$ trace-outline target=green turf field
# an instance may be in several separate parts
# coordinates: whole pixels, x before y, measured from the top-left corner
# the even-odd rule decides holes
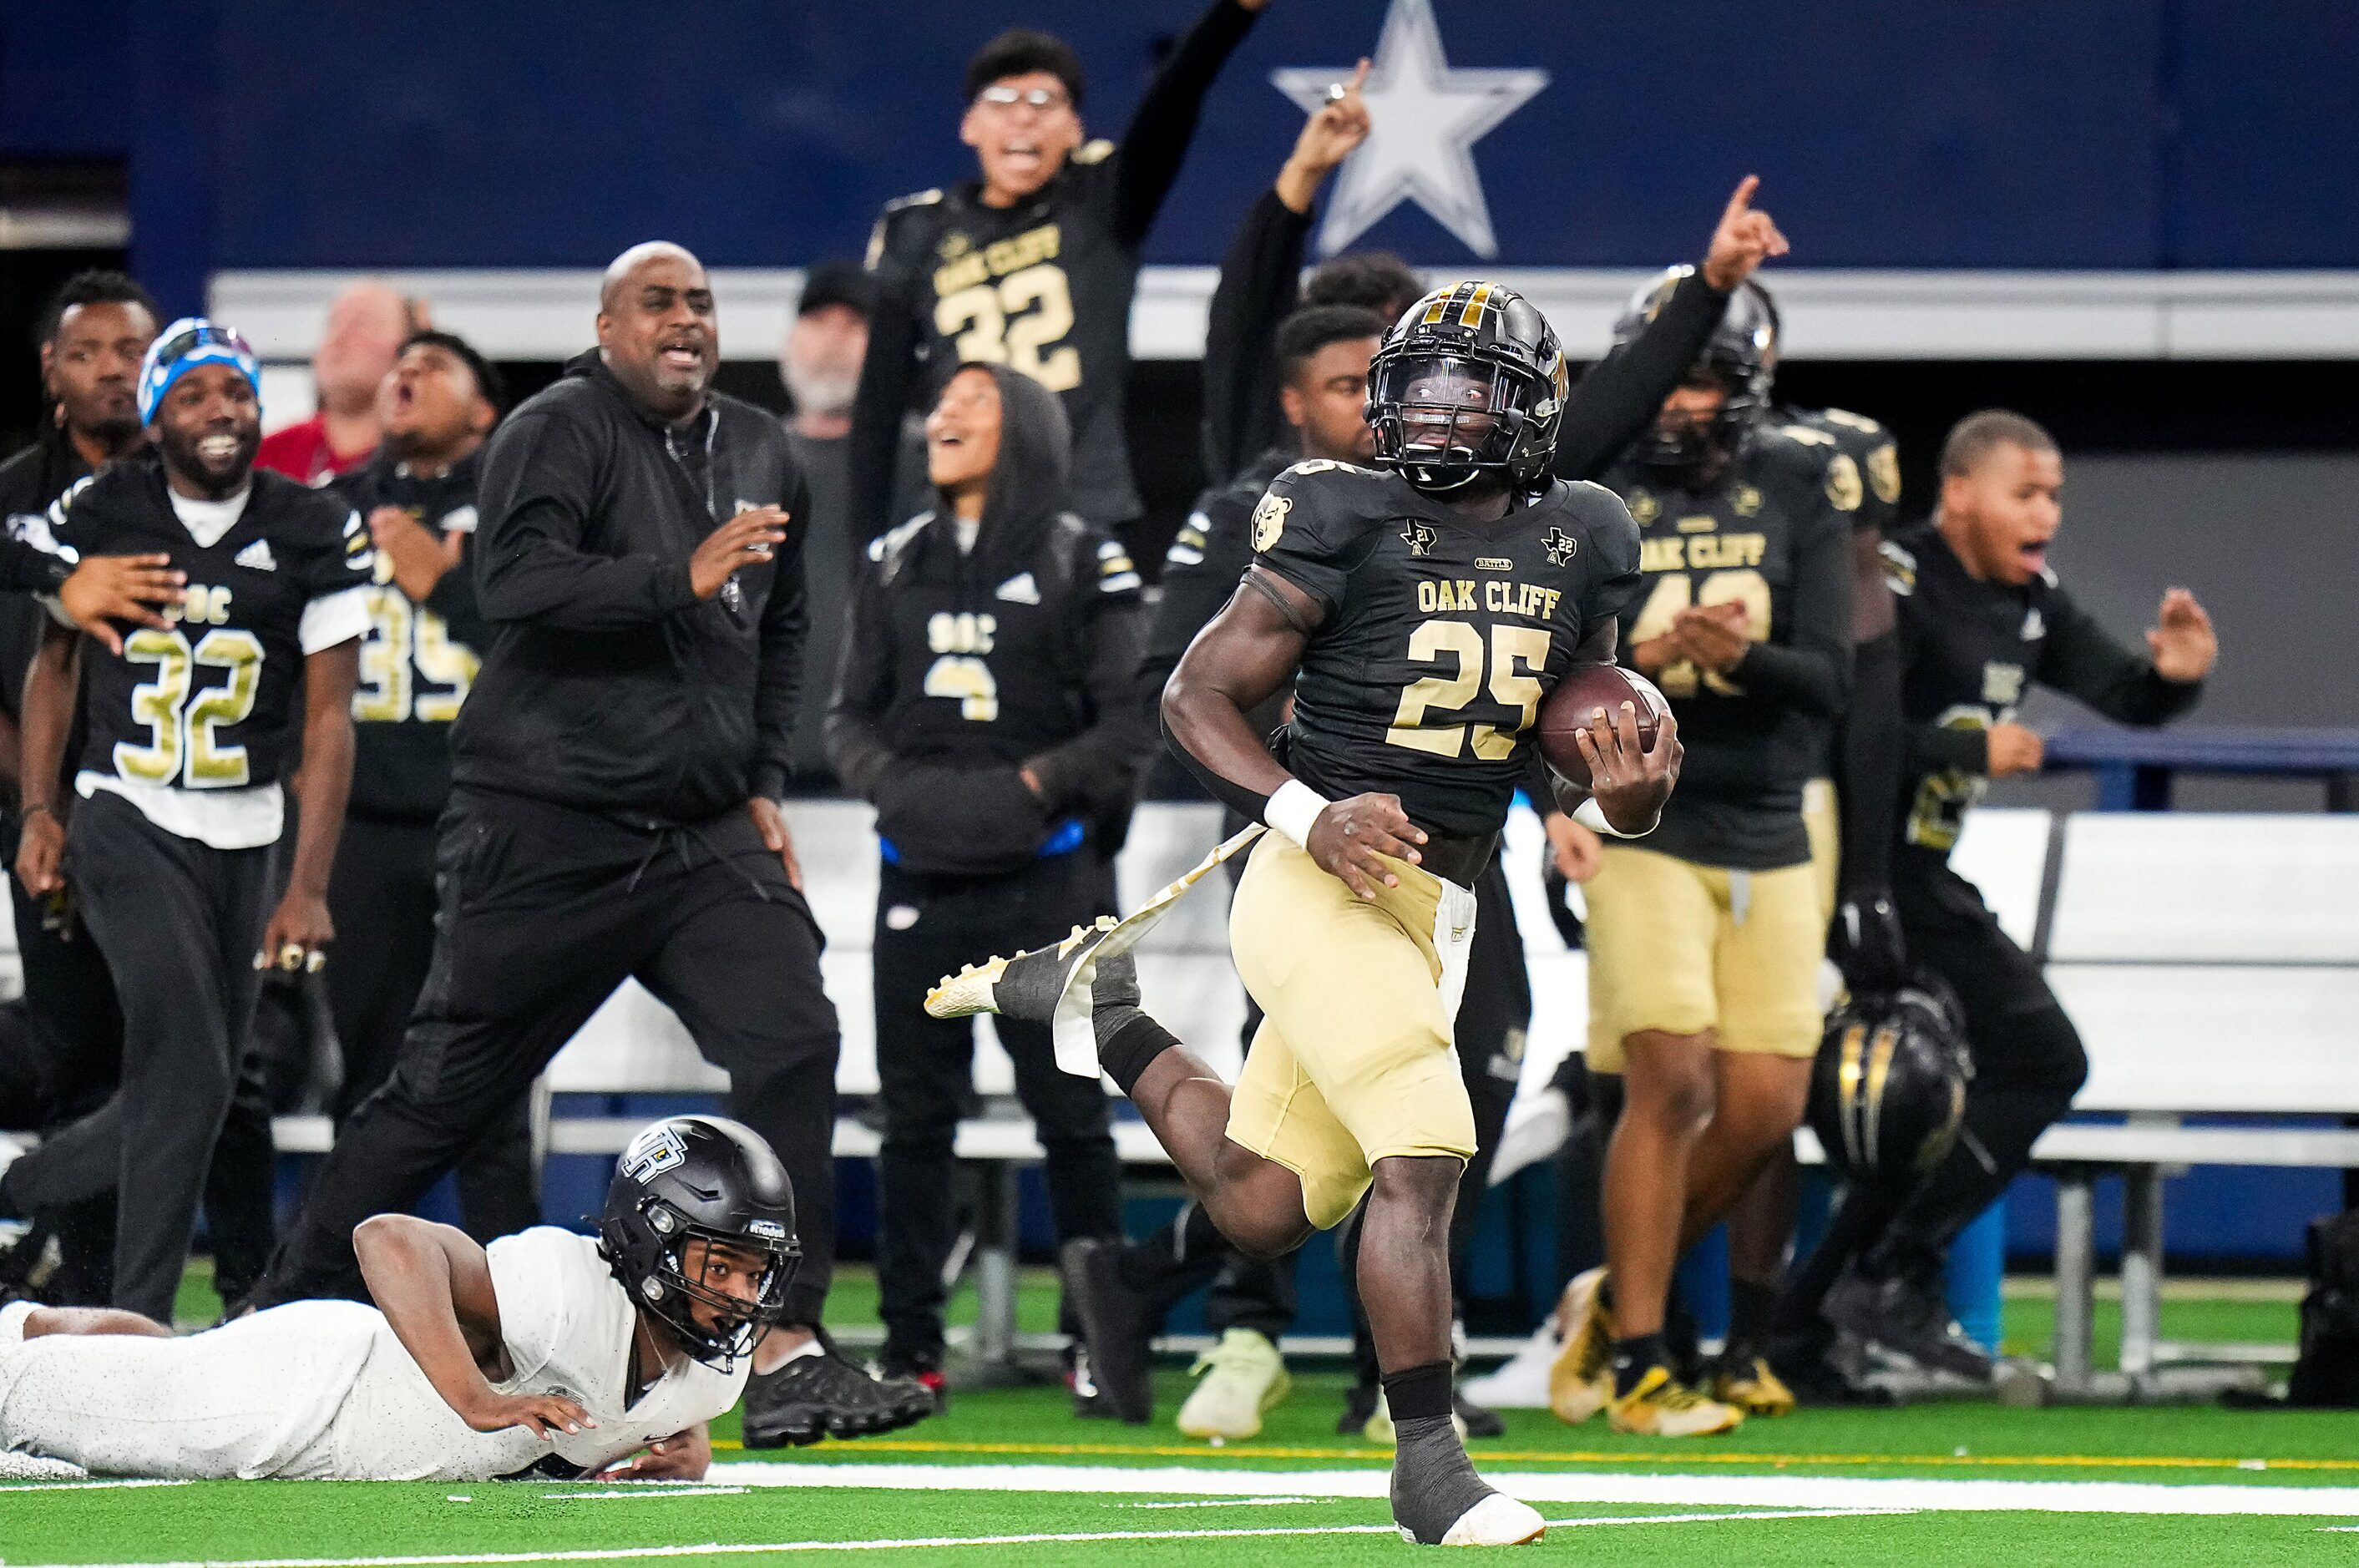
[[[1172,1361],[1158,1385],[1162,1422],[1146,1429],[1073,1420],[1062,1389],[1046,1387],[955,1396],[948,1414],[891,1438],[783,1454],[742,1451],[732,1421],[715,1433],[721,1463],[704,1486],[526,1485],[0,1484],[0,1562],[33,1564],[209,1563],[361,1568],[370,1565],[623,1562],[675,1558],[751,1563],[784,1557],[953,1563],[1324,1564],[1401,1560],[1383,1498],[1386,1453],[1334,1429],[1344,1377],[1307,1367],[1259,1440],[1216,1450],[1180,1437],[1167,1422],[1189,1388],[1183,1361]],[[1977,1402],[1921,1405],[1897,1411],[1807,1411],[1719,1439],[1685,1443],[1617,1438],[1600,1422],[1568,1430],[1543,1412],[1510,1412],[1506,1437],[1473,1445],[1479,1464],[1559,1523],[1527,1560],[1771,1564],[2192,1564],[2358,1561],[2359,1414],[2236,1412],[2213,1408],[2020,1410]],[[2267,1341],[2290,1337],[2293,1308],[2282,1300],[2197,1300],[2166,1303],[2166,1334]],[[2009,1350],[2037,1354],[2049,1334],[2046,1301],[2008,1301]],[[1045,1327],[1052,1308],[1037,1276],[1025,1291],[1026,1327]],[[837,1299],[847,1323],[860,1315],[866,1281],[853,1275]]]

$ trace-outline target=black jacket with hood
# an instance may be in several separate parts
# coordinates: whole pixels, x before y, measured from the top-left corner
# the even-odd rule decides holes
[[[777,420],[756,407],[713,393],[702,416],[675,432],[636,405],[593,349],[569,361],[562,377],[510,414],[484,448],[473,561],[479,611],[490,632],[480,671],[452,730],[453,781],[461,788],[527,796],[646,826],[696,823],[782,792],[789,773],[805,621],[801,524],[794,521],[776,559],[737,572],[738,593],[700,602],[691,589],[689,557],[721,521],[756,506],[777,505],[799,520],[809,514],[806,489]]]
[[[828,756],[846,786],[878,807],[878,828],[908,871],[923,874],[994,876],[1022,868],[1065,820],[1081,819],[1102,846],[1118,834],[1154,741],[1132,694],[1141,644],[1140,579],[1122,545],[1063,507],[1070,469],[1071,434],[1057,396],[1020,372],[988,365],[1002,395],[1000,448],[972,552],[962,550],[948,499],[872,542],[856,568],[841,670],[827,727]],[[1028,766],[1040,783],[1038,794],[1020,777]]]

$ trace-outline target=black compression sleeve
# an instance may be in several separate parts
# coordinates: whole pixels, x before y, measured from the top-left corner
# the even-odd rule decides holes
[[[1259,16],[1232,0],[1217,0],[1177,46],[1143,96],[1120,146],[1113,226],[1117,243],[1133,251],[1142,245],[1168,192],[1177,178],[1198,124],[1202,101],[1229,56]]]
[[[1248,822],[1261,822],[1268,797],[1256,792],[1224,778],[1201,761],[1180,742],[1165,721],[1162,725],[1165,743],[1171,754],[1179,758],[1213,798]]]
[[[1277,368],[1272,349],[1278,325],[1297,304],[1310,216],[1295,212],[1272,190],[1265,190],[1240,227],[1223,258],[1208,313],[1202,373],[1204,462],[1208,484],[1223,485],[1281,434]]]

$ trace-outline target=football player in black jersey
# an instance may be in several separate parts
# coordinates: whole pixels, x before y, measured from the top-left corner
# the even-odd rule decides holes
[[[867,260],[880,285],[853,418],[850,465],[853,538],[876,538],[902,519],[889,514],[902,425],[919,386],[935,392],[959,365],[980,361],[1013,365],[1061,395],[1074,437],[1070,505],[1092,523],[1116,529],[1142,509],[1130,472],[1123,420],[1131,305],[1142,246],[1191,141],[1204,94],[1267,0],[1215,0],[1150,82],[1120,144],[1085,140],[1081,113],[1085,82],[1080,59],[1061,38],[1015,28],[986,44],[967,68],[962,139],[976,152],[981,179],[890,201],[876,223]]]
[[[1476,914],[1471,883],[1487,863],[1529,755],[1524,735],[1544,697],[1575,663],[1611,659],[1617,615],[1640,586],[1636,535],[1624,506],[1601,486],[1552,480],[1549,467],[1567,382],[1561,350],[1540,314],[1510,289],[1472,281],[1422,299],[1391,329],[1373,363],[1368,404],[1378,469],[1313,459],[1279,474],[1254,512],[1256,560],[1231,602],[1187,650],[1162,699],[1171,739],[1220,800],[1273,829],[1256,843],[1231,908],[1233,957],[1266,1017],[1234,1092],[1106,978],[1093,1021],[1102,1065],[1134,1100],[1222,1231],[1248,1254],[1275,1257],[1368,1201],[1358,1269],[1397,1440],[1391,1495],[1396,1522],[1417,1542],[1507,1544],[1538,1536],[1541,1518],[1479,1481],[1451,1423],[1451,1301],[1447,1237],[1461,1168],[1474,1149],[1472,1110],[1453,1052],[1453,1021]],[[1603,820],[1629,833],[1651,829],[1679,772],[1676,722],[1643,749],[1628,706],[1613,724],[1601,709],[1582,743]],[[1049,949],[1027,965],[999,961],[943,990],[1011,994],[1026,988],[1019,970],[1079,962]],[[1290,682],[1295,704],[1277,755],[1247,716]]]
[[[1767,420],[1768,321],[1753,291],[1739,289],[1686,383],[1668,397],[1653,428],[1607,475],[1640,528],[1647,594],[1635,615],[1622,659],[1659,683],[1683,724],[1690,757],[1681,789],[1647,846],[1607,844],[1587,886],[1591,1071],[1622,1075],[1624,1105],[1607,1150],[1603,1184],[1607,1270],[1577,1291],[1580,1312],[1552,1379],[1551,1408],[1573,1422],[1605,1409],[1617,1430],[1666,1436],[1730,1431],[1744,1412],[1686,1387],[1662,1337],[1670,1277],[1680,1252],[1732,1209],[1800,1120],[1821,1025],[1815,982],[1827,921],[1802,812],[1803,785],[1820,773],[1828,727],[1843,710],[1850,677],[1850,515],[1861,503],[1858,466],[1819,430]],[[1643,291],[1616,331],[1627,340],[1662,299]]]
[[[2014,718],[2031,683],[2058,688],[2116,722],[2154,726],[2183,713],[2197,701],[2218,648],[2207,615],[2184,588],[2165,593],[2144,657],[2114,641],[2062,588],[2045,556],[2061,520],[2062,461],[2052,438],[2032,420],[1991,409],[1960,421],[1943,444],[1941,503],[1933,521],[1896,539],[1885,551],[1897,610],[1908,765],[1897,798],[1885,801],[1896,901],[1908,959],[1944,979],[1959,996],[1975,1073],[1967,1093],[1964,1130],[1947,1157],[1910,1190],[1851,1189],[1826,1236],[1779,1306],[1780,1359],[1823,1347],[1830,1323],[1962,1376],[1987,1376],[1989,1356],[1951,1321],[1940,1286],[1942,1258],[1954,1236],[2006,1191],[2040,1132],[2065,1112],[2087,1072],[2077,1035],[2034,961],[2005,934],[1975,889],[1947,864],[1967,811],[1994,779],[2039,768],[2041,738]]]
[[[451,794],[450,730],[476,673],[484,634],[473,584],[472,550],[480,451],[506,401],[499,373],[460,336],[423,330],[402,343],[388,386],[384,443],[368,465],[332,485],[366,521],[377,556],[353,710],[356,746],[351,801],[330,885],[331,915],[347,937],[325,976],[345,1072],[334,1105],[339,1125],[390,1073],[430,963],[434,933],[436,823]],[[455,1167],[461,1213],[469,1234],[482,1243],[539,1223],[538,1182],[529,1148],[528,1102],[520,1098]]]
[[[210,1157],[231,1103],[263,965],[316,967],[333,931],[324,896],[352,770],[351,699],[374,556],[362,521],[342,501],[252,466],[259,441],[258,363],[234,332],[195,318],[173,324],[148,348],[137,396],[158,460],[116,463],[61,497],[48,517],[47,539],[58,552],[164,552],[188,583],[169,626],[132,628],[117,651],[54,626],[37,655],[25,691],[26,824],[16,866],[28,891],[43,896],[71,883],[114,978],[125,1019],[123,1086],[103,1108],[59,1133],[6,1173],[16,1195],[76,1196],[114,1185],[117,1192],[114,1305],[168,1320]],[[283,896],[270,908],[285,804],[281,779],[301,745],[298,837]],[[71,827],[58,822],[58,779],[77,701],[86,715]]]
[[[1891,902],[1886,804],[1897,786],[1900,715],[1893,612],[1880,550],[1896,524],[1901,481],[1896,441],[1880,422],[1843,408],[1807,409],[1773,402],[1772,422],[1823,436],[1854,463],[1862,480],[1857,507],[1852,511],[1853,689],[1849,707],[1832,736],[1824,779],[1813,779],[1805,789],[1804,810],[1814,873],[1832,918],[1830,948],[1855,995],[1886,995],[1903,976],[1897,927]],[[1712,1396],[1758,1416],[1788,1413],[1797,1401],[1763,1355],[1799,1202],[1799,1171],[1788,1144],[1771,1152],[1767,1165],[1726,1217],[1732,1306],[1728,1336],[1712,1375]],[[1756,278],[1740,286],[1757,306],[1767,338],[1759,344],[1761,389],[1767,396],[1783,343],[1781,318],[1773,297]],[[1588,839],[1559,866],[1577,881],[1593,873],[1599,847],[1585,829],[1559,815],[1549,820],[1552,840]],[[1692,267],[1669,267],[1646,292],[1644,313],[1658,321]]]

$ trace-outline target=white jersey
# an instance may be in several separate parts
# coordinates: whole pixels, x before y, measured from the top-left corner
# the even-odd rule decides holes
[[[728,1374],[684,1356],[632,1403],[628,1377],[637,1313],[592,1238],[537,1226],[490,1244],[490,1266],[512,1377],[493,1386],[503,1393],[560,1393],[579,1402],[599,1425],[546,1443],[523,1427],[474,1432],[442,1400],[375,1308],[344,1301],[292,1302],[196,1335],[169,1340],[118,1336],[51,1336],[0,1347],[0,1447],[69,1460],[98,1472],[162,1476],[484,1480],[516,1473],[554,1454],[569,1464],[592,1469],[726,1411],[738,1400],[749,1370],[743,1362]]]

